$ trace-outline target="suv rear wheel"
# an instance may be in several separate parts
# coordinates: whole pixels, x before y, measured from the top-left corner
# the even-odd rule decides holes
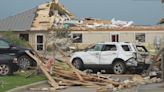
[[[113,72],[116,74],[121,74],[125,73],[126,69],[125,65],[122,61],[118,61],[114,63],[113,66]]]
[[[31,59],[26,55],[23,55],[19,57],[18,60],[18,65],[19,65],[21,69],[26,69],[30,68],[31,63]]]
[[[74,59],[72,65],[73,63],[73,65],[76,69],[83,70],[83,64],[81,60],[82,59]]]
[[[7,75],[12,74],[11,69],[11,67],[7,64],[0,64],[0,75],[4,76]]]

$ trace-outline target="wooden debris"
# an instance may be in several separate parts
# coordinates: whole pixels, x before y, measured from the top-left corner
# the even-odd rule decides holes
[[[60,66],[55,63],[53,68],[52,69],[52,74],[51,76],[45,66],[42,57],[41,59],[38,53],[36,52],[33,53],[37,53],[33,55],[28,51],[25,52],[36,61],[40,68],[48,79],[49,84],[54,88],[51,89],[60,89],[64,88],[68,86],[84,86],[89,87],[87,86],[99,88],[97,90],[97,92],[108,92],[119,89],[129,88],[134,86],[143,84],[160,82],[161,80],[160,78],[156,78],[150,79],[152,78],[148,77],[143,78],[142,76],[138,75],[135,76],[130,79],[126,80],[122,82],[114,80],[114,79],[103,76],[100,74],[95,75],[89,74],[91,75],[86,74],[86,73],[76,69],[69,61],[69,57],[68,59],[67,56],[63,51],[59,49],[59,52],[64,56],[61,58],[56,58],[54,59],[59,60],[62,65],[65,65],[69,67],[69,69],[66,69]],[[30,90],[34,91],[50,90],[49,88],[31,88]],[[56,46],[58,45],[54,45],[58,48],[60,48]]]
[[[42,63],[42,61],[35,56],[30,53],[29,51],[25,51],[26,53],[36,61],[40,68],[48,79],[53,87],[56,89],[60,87],[59,86],[58,84],[46,70],[46,69]]]
[[[67,62],[68,58],[67,60],[63,60],[63,62],[68,64],[73,70],[76,74],[77,76],[80,80],[80,81],[84,81],[84,80],[80,74],[79,73],[77,69],[75,69],[75,68],[68,60]],[[61,54],[65,57],[66,57],[66,55],[62,50],[58,49]],[[56,44],[52,44],[56,47],[59,48]]]

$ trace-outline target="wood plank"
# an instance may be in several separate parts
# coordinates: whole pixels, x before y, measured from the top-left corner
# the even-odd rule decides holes
[[[47,78],[51,83],[51,84],[55,89],[59,88],[59,85],[57,83],[52,77],[46,70],[46,69],[43,65],[42,61],[35,56],[30,53],[30,52],[26,50],[25,52],[28,54],[26,55],[28,55],[35,60],[40,68]]]
[[[62,61],[64,62],[70,66],[76,74],[77,76],[80,80],[80,81],[84,81],[84,80],[80,74],[77,70],[78,69],[74,69],[76,68],[70,63],[68,59]],[[67,57],[67,55],[56,45],[58,44],[53,44],[55,48],[56,47],[57,47],[59,52],[65,57]]]

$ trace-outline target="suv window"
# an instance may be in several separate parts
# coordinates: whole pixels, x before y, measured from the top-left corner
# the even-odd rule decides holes
[[[146,48],[143,46],[136,46],[137,50],[137,51],[142,52],[148,52]]]
[[[6,42],[2,40],[0,40],[0,48],[9,48],[9,44]]]
[[[103,46],[103,44],[96,44],[96,45],[90,48],[89,51],[101,51]]]
[[[126,51],[130,51],[130,47],[127,45],[122,45],[123,50]]]
[[[105,45],[104,48],[103,52],[104,51],[116,51],[117,50],[116,45]]]

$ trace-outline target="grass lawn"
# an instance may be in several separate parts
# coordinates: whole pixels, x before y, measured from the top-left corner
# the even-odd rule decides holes
[[[43,76],[41,75],[34,75],[29,78],[26,78],[27,74],[18,73],[16,74],[15,74],[11,76],[0,76],[0,92],[4,92],[11,89],[21,86],[37,82],[47,79]]]

